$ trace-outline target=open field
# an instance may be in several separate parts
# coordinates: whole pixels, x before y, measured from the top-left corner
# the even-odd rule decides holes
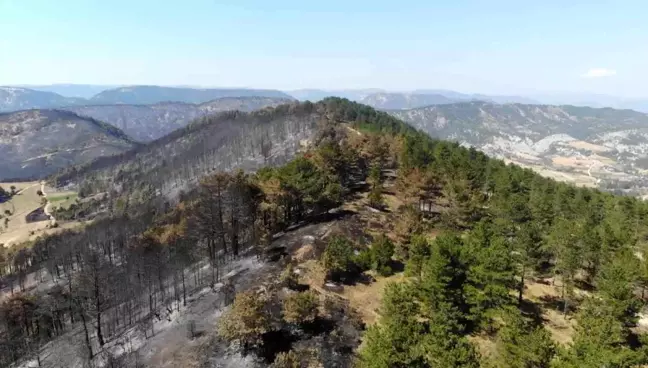
[[[608,147],[603,146],[594,144],[584,141],[571,141],[567,143],[568,145],[575,148],[580,149],[588,150],[594,152],[598,152],[598,153],[611,151],[612,150]]]
[[[49,194],[51,192],[47,192],[48,194],[47,198],[53,207],[61,209],[66,209],[70,207],[74,203],[75,203],[78,197],[78,194],[74,192],[60,192]]]
[[[42,189],[41,182],[0,183],[0,185],[8,191],[12,186],[16,186],[16,194],[9,200],[0,204],[0,214],[4,217],[1,221],[0,226],[0,243],[6,247],[33,240],[40,236],[75,227],[80,223],[68,223],[56,228],[50,228],[50,221],[39,221],[28,223],[26,220],[26,216],[33,211],[44,206],[45,199],[37,193]],[[51,200],[53,206],[68,206],[74,202],[78,196],[76,192],[63,192],[57,193],[51,188],[45,188],[47,194],[47,198]],[[7,218],[9,222],[5,222]]]

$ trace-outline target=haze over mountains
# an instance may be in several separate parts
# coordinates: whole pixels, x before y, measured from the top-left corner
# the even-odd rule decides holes
[[[200,89],[152,86],[132,86],[128,87],[121,87],[102,91],[88,99],[76,97],[66,97],[56,93],[19,87],[0,87],[0,112],[14,111],[41,108],[61,108],[73,106],[107,104],[111,105],[130,104],[155,104],[165,102],[177,102],[198,104],[226,97],[263,97],[292,99],[292,97],[278,90],[246,89]]]
[[[81,104],[87,101],[83,99],[70,97],[65,97],[55,93],[40,91],[17,87],[0,87],[0,112],[14,111],[41,108],[53,108]]]
[[[15,111],[25,109],[107,104],[155,104],[163,102],[180,102],[198,104],[225,97],[265,97],[317,101],[329,97],[341,97],[382,109],[402,109],[422,107],[430,105],[467,101],[481,101],[504,104],[509,103],[568,105],[598,107],[608,107],[648,112],[648,99],[634,98],[625,98],[598,94],[560,93],[532,93],[528,95],[497,95],[473,93],[465,93],[444,89],[421,89],[403,92],[380,89],[340,89],[336,90],[308,89],[285,91],[263,89],[227,88],[165,87],[159,86],[124,86],[58,84],[54,85],[42,85],[7,87],[0,87],[0,111]]]

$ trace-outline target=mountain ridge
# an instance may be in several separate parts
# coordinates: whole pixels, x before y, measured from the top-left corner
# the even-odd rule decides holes
[[[98,157],[120,153],[138,145],[120,129],[100,121],[78,115],[70,111],[51,109],[35,109],[8,113],[0,113],[0,155],[4,158],[0,164],[0,180],[19,178],[42,178],[70,165],[89,162]]]
[[[261,89],[200,89],[156,86],[140,86],[120,87],[102,91],[89,98],[73,97],[66,97],[60,94],[48,91],[47,88],[33,89],[22,87],[0,86],[0,112],[7,112],[34,109],[61,108],[76,106],[105,104],[109,105],[130,104],[148,105],[166,102],[175,102],[200,104],[220,98],[233,97],[253,97],[280,98],[290,100],[295,100],[292,96],[277,90]]]
[[[167,87],[148,85],[140,85],[138,86],[130,86],[120,87],[103,91],[89,99],[89,103],[128,104],[153,104],[163,102],[177,102],[202,103],[224,97],[268,97],[292,99],[290,95],[277,90],[255,89],[210,89],[206,88],[202,89],[175,87]]]
[[[132,105],[113,105],[109,104],[74,106],[65,109],[103,121],[120,128],[136,140],[142,142],[150,142],[186,125],[193,120],[207,115],[230,110],[251,111],[267,107],[290,103],[295,100],[289,99],[252,96],[248,97],[224,97],[198,104],[179,102],[164,102],[148,105],[144,104]]]

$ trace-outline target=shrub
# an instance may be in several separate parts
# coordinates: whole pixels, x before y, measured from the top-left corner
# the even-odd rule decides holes
[[[300,368],[301,366],[299,358],[295,352],[291,350],[292,351],[278,353],[271,367],[274,368]]]
[[[218,331],[221,336],[227,340],[232,341],[238,340],[245,345],[254,345],[260,343],[262,335],[269,331],[270,327],[270,321],[267,315],[265,298],[252,291],[246,291],[238,294],[235,299],[232,308],[221,317],[218,327]]]
[[[360,271],[366,271],[372,268],[373,258],[372,253],[370,249],[364,249],[353,257],[353,263],[358,267]]]
[[[296,288],[299,283],[299,276],[295,273],[293,264],[289,263],[284,270],[280,276],[280,284],[285,287],[292,289]]]
[[[372,244],[371,250],[372,260],[372,268],[382,275],[387,276],[392,274],[392,270],[390,265],[393,257],[395,248],[393,244],[390,239],[383,235],[376,238]]]
[[[303,324],[313,322],[317,318],[319,302],[318,297],[314,292],[309,291],[292,294],[283,301],[283,312],[284,320],[289,323]]]
[[[339,280],[341,274],[349,271],[349,267],[353,256],[353,247],[350,241],[343,237],[335,236],[330,239],[326,249],[322,256],[322,265],[333,280]]]

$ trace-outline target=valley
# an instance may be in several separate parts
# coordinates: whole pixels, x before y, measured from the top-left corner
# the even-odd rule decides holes
[[[639,196],[648,194],[648,182],[643,178],[647,168],[644,162],[648,154],[648,137],[645,132],[648,125],[648,115],[630,110],[598,109],[584,107],[510,104],[499,105],[480,102],[470,102],[390,112],[391,114],[436,137],[456,141],[466,146],[472,146],[486,153],[535,170],[555,179]]]

